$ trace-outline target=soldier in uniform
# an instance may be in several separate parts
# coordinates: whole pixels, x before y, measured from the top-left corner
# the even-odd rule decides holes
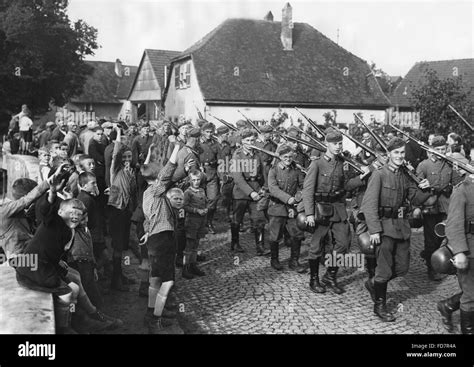
[[[337,131],[330,129],[326,135],[327,152],[321,157],[315,158],[310,165],[304,182],[303,193],[303,201],[307,224],[311,227],[317,226],[311,240],[309,255],[310,275],[310,289],[316,293],[326,293],[326,286],[331,288],[337,294],[344,294],[344,289],[338,285],[337,280],[338,267],[329,266],[321,282],[319,280],[319,262],[324,253],[326,239],[329,235],[329,243],[335,244],[333,250],[338,254],[346,254],[351,240],[350,231],[345,203],[345,189],[352,189],[348,186],[354,179],[348,181],[344,174],[343,160],[339,155],[342,151],[342,135]]]
[[[305,168],[309,167],[310,161],[308,155],[304,152],[302,147],[299,143],[288,141],[289,142],[285,143],[291,146],[295,153],[295,156],[294,161],[301,166]],[[296,127],[292,126],[288,128],[287,135],[291,137],[301,139],[299,130]]]
[[[241,132],[242,146],[235,151],[233,155],[232,162],[235,166],[232,170],[232,176],[234,180],[233,195],[233,216],[231,226],[231,234],[232,238],[231,247],[232,252],[234,249],[238,252],[244,252],[239,242],[239,229],[246,210],[250,212],[251,221],[255,236],[257,255],[264,255],[264,228],[266,221],[263,211],[257,210],[257,203],[262,197],[262,189],[266,184],[266,178],[264,177],[263,166],[260,156],[253,151],[249,146],[255,144],[256,137],[256,133],[250,129],[246,129]]]
[[[294,151],[289,145],[283,145],[278,148],[277,153],[281,156],[281,161],[275,161],[269,172],[268,179],[268,185],[271,199],[268,207],[269,223],[269,241],[271,252],[271,266],[277,270],[282,270],[283,268],[279,261],[279,251],[278,242],[282,236],[284,227],[289,232],[291,244],[291,255],[289,263],[289,268],[303,274],[306,270],[299,262],[301,243],[304,238],[304,233],[296,225],[296,209],[295,205],[297,204],[296,193],[302,189],[304,180],[304,173],[296,167],[293,161]]]
[[[432,198],[426,202],[423,208],[424,249],[421,255],[426,261],[429,279],[436,281],[443,280],[442,276],[434,271],[431,265],[431,256],[441,245],[442,239],[436,235],[434,229],[436,224],[441,222],[446,219],[449,203],[449,198],[451,194],[453,186],[460,181],[460,177],[445,160],[431,153],[430,157],[420,163],[417,167],[417,176],[422,179],[428,179],[432,192]],[[437,136],[432,139],[431,147],[440,153],[446,154],[447,148],[445,139],[441,136]]]
[[[220,193],[222,197],[222,206],[225,208],[227,217],[230,224],[231,220],[232,194],[233,180],[229,172],[227,163],[231,161],[232,155],[232,151],[228,139],[227,135],[229,132],[229,128],[225,126],[220,126],[217,130],[217,140],[221,147],[220,151],[218,171],[218,175],[220,184]]]
[[[454,255],[452,260],[455,267],[458,269],[457,274],[462,293],[459,300],[460,311],[461,331],[464,334],[474,334],[474,175],[472,174],[454,188],[449,207],[446,225],[446,236]]]
[[[257,140],[256,145],[257,146],[266,150],[274,152],[276,151],[277,145],[272,139],[272,134],[273,128],[269,125],[265,125],[260,128],[262,134],[261,141]],[[267,177],[271,167],[274,158],[266,153],[260,152],[261,157],[264,164],[264,173],[266,177]]]
[[[183,119],[179,122],[178,129],[178,136],[170,135],[169,138],[170,142],[168,147],[167,160],[168,160],[176,144],[179,144],[181,148],[185,146],[186,145],[187,137],[187,131],[192,128],[192,125],[187,121]]]
[[[374,307],[374,312],[383,322],[391,322],[395,320],[394,315],[386,309],[386,297],[388,281],[396,277],[403,276],[408,272],[410,255],[409,251],[411,230],[407,216],[409,211],[409,203],[416,206],[423,202],[429,197],[430,193],[424,193],[420,190],[429,188],[428,180],[422,180],[418,186],[405,174],[402,168],[405,154],[405,143],[403,139],[395,137],[388,143],[389,161],[385,166],[373,172],[363,199],[361,209],[367,225],[371,243],[376,247],[376,264],[375,275],[372,286],[375,298]]]
[[[209,201],[207,217],[207,228],[209,233],[214,234],[216,233],[212,221],[216,210],[219,193],[219,187],[217,171],[218,161],[220,154],[220,145],[213,137],[215,127],[213,123],[207,122],[203,124],[201,130],[202,134],[200,144],[200,160],[207,178],[206,186],[205,190],[207,198]]]
[[[177,158],[177,167],[175,172],[172,178],[172,182],[176,183],[179,186],[183,186],[187,178],[188,172],[193,168],[200,169],[201,166],[199,158],[198,143],[201,132],[199,128],[192,128],[189,130],[187,130],[186,144],[179,150]],[[179,187],[182,189],[184,187]]]
[[[232,133],[229,137],[229,141],[233,154],[235,150],[241,146],[241,136],[240,132],[247,128],[248,123],[243,120],[239,120],[236,122],[236,126],[238,130],[233,132]]]

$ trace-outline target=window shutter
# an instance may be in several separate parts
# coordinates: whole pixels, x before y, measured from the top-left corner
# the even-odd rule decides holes
[[[188,88],[190,86],[191,70],[191,64],[189,61],[186,65],[186,84]]]
[[[178,89],[179,89],[180,85],[179,86],[180,72],[180,65],[175,65],[174,70],[175,88]]]

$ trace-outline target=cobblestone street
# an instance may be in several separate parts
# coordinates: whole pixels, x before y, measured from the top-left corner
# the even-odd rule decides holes
[[[339,296],[329,291],[323,295],[310,292],[308,285],[310,274],[299,274],[288,269],[289,248],[283,246],[280,250],[280,260],[285,267],[285,271],[279,272],[271,268],[269,257],[256,257],[253,234],[241,233],[241,242],[247,253],[235,254],[229,251],[230,233],[228,225],[220,222],[216,227],[219,232],[215,235],[208,235],[199,246],[208,259],[200,266],[208,275],[190,280],[183,280],[179,270],[176,276],[176,291],[180,304],[178,325],[167,329],[166,333],[205,334],[440,334],[446,333],[441,323],[439,314],[436,309],[436,302],[455,293],[459,289],[455,276],[449,276],[439,283],[428,280],[425,266],[419,254],[422,248],[423,234],[419,231],[413,231],[410,270],[406,277],[391,281],[388,290],[388,308],[396,312],[397,320],[393,323],[382,323],[373,313],[373,304],[365,287],[366,272],[356,268],[341,268],[340,273],[340,283],[347,291]],[[138,284],[128,293],[110,292],[106,297],[106,312],[124,319],[125,327],[109,332],[114,334],[129,333],[140,334],[148,332],[143,325],[143,317],[146,307],[146,298],[138,297]],[[132,263],[126,270],[128,274],[137,276],[138,261],[132,256]],[[302,250],[303,263],[308,251],[305,244]],[[459,314],[454,313],[454,323],[459,326]],[[358,252],[357,245],[353,241],[352,252]],[[320,276],[324,274],[325,268],[320,267]]]

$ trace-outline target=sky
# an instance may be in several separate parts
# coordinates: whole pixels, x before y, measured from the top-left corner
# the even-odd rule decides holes
[[[474,1],[396,1],[392,0],[364,1],[290,1],[293,11],[293,21],[307,23],[350,52],[370,63],[374,62],[388,74],[405,76],[415,62],[467,58],[474,58]],[[124,65],[138,65],[145,48],[182,51],[198,41],[227,18],[243,18],[262,19],[270,9],[276,21],[281,21],[281,11],[287,1],[231,0],[176,0],[172,1],[156,0],[70,0],[68,14],[72,21],[81,19],[98,29],[98,42],[101,47],[89,60],[114,61],[119,58]]]

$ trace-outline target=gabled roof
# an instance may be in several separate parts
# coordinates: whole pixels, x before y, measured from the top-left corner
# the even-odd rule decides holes
[[[130,99],[135,87],[137,80],[142,69],[147,56],[153,71],[154,77],[158,84],[163,92],[165,82],[164,67],[170,64],[171,60],[182,53],[178,51],[165,50],[161,50],[145,49],[141,59],[139,67],[130,89],[129,90],[128,99]]]
[[[137,66],[122,65],[125,68],[129,67],[130,75],[125,75],[121,78],[118,77],[115,72],[115,62],[93,61],[84,61],[89,65],[94,68],[94,71],[88,76],[83,88],[83,92],[78,96],[71,98],[71,102],[76,103],[121,103],[120,99],[127,99],[129,92],[137,71]]]
[[[458,76],[462,77],[463,86],[465,91],[470,94],[469,99],[474,106],[474,59],[459,59],[457,60],[429,61],[417,62],[409,71],[405,77],[396,88],[391,99],[393,104],[394,105],[400,107],[410,107],[411,105],[410,99],[413,87],[418,86],[423,83],[425,72],[430,69],[435,71],[440,79],[454,78],[453,73],[457,68]]]
[[[390,103],[381,90],[367,63],[339,46],[309,25],[304,23],[293,23],[293,51],[284,51],[280,38],[281,32],[281,22],[243,19],[227,19],[201,40],[186,50],[172,62],[176,63],[185,58],[192,57],[200,89],[207,103],[237,103],[311,105],[387,107]],[[235,67],[239,67],[239,76],[234,76]]]

